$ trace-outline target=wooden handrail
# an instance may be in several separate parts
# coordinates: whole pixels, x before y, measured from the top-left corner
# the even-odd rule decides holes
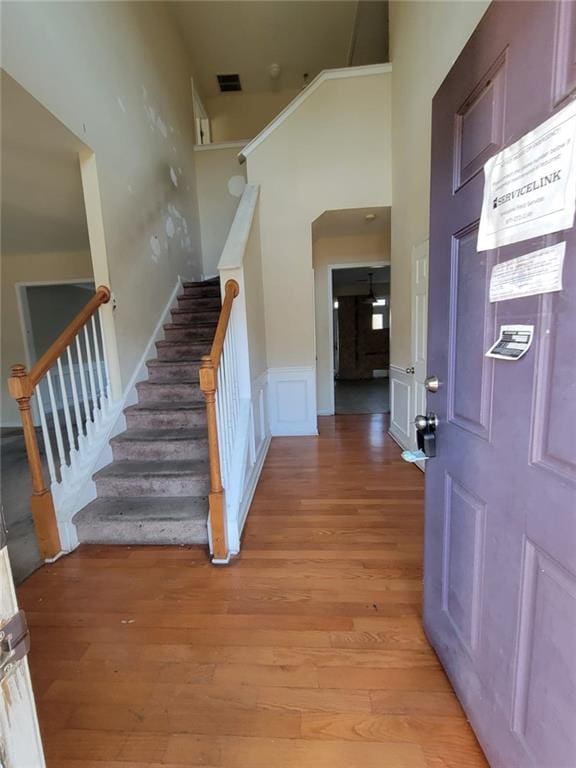
[[[206,400],[210,479],[209,506],[213,559],[225,563],[229,557],[225,523],[225,498],[222,483],[220,455],[219,451],[216,407],[217,377],[234,299],[238,296],[240,290],[238,282],[231,279],[226,282],[222,306],[210,354],[202,357],[202,364],[199,372],[200,386]]]
[[[42,466],[30,403],[36,385],[54,364],[101,305],[107,303],[112,295],[107,286],[99,286],[94,296],[55,341],[29,372],[23,364],[12,365],[8,386],[10,394],[16,401],[20,412],[27,455],[32,481],[33,491],[31,499],[31,508],[40,552],[43,558],[54,558],[61,550],[61,545],[52,495],[44,480]]]
[[[96,312],[100,306],[109,302],[111,297],[111,290],[106,286],[99,286],[92,298],[58,337],[31,369],[29,375],[31,382],[33,388],[38,382],[53,365],[74,339],[78,333]]]

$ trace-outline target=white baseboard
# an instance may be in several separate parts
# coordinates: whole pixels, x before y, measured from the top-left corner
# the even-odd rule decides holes
[[[268,395],[270,426],[271,436],[294,436],[317,435],[316,400],[316,373],[315,366],[308,367],[294,367],[268,368]]]

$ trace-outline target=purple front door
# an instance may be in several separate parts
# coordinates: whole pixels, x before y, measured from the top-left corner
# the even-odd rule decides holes
[[[492,766],[503,768],[576,768],[576,237],[574,229],[480,253],[476,248],[486,160],[551,116],[570,100],[576,81],[576,10],[574,2],[494,2],[436,95],[433,106],[428,372],[440,378],[440,391],[428,394],[428,410],[438,414],[437,456],[426,463],[425,626],[463,705]],[[567,241],[561,292],[489,303],[488,285],[493,265],[561,241]],[[534,324],[533,347],[519,361],[497,361],[484,356],[502,324]]]

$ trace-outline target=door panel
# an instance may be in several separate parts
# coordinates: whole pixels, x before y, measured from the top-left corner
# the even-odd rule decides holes
[[[504,768],[576,768],[576,438],[576,237],[574,229],[480,253],[475,250],[483,187],[482,165],[489,157],[541,123],[563,105],[576,84],[574,2],[503,2],[493,3],[435,97],[433,107],[428,373],[437,375],[443,385],[437,394],[428,394],[427,407],[441,419],[437,434],[437,455],[426,466],[425,626],[493,766]],[[567,242],[563,291],[490,304],[487,292],[492,265],[563,240]],[[517,362],[490,360],[484,355],[503,323],[533,324],[536,332],[531,350]]]
[[[487,302],[490,273],[494,260],[490,253],[476,253],[478,227],[476,222],[471,228],[453,238],[452,247],[449,348],[450,352],[448,391],[448,420],[485,438],[489,436],[491,409],[492,360],[484,356],[487,342],[494,337],[494,307]]]
[[[455,192],[475,175],[481,171],[486,160],[503,146],[504,110],[506,87],[506,51],[504,51],[477,83],[456,114],[454,152],[454,188]]]

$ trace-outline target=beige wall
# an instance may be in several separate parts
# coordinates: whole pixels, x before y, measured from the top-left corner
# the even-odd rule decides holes
[[[279,126],[247,157],[248,181],[261,185],[260,205],[267,353],[268,367],[314,366],[316,353],[313,330],[315,321],[314,298],[314,274],[312,266],[312,222],[326,210],[391,205],[390,111],[391,74],[384,73],[326,80]]]
[[[239,141],[253,138],[272,120],[276,117],[300,91],[293,89],[274,92],[246,93],[224,93],[206,99],[204,105],[211,122],[211,137],[213,142]]]
[[[7,384],[11,365],[18,363],[27,364],[22,328],[17,299],[16,283],[68,280],[92,280],[93,276],[90,252],[68,252],[62,253],[2,255],[0,267],[1,285],[1,343],[0,347],[2,387],[1,396],[1,426],[12,426],[20,424],[18,408],[8,393]]]
[[[429,208],[431,113],[432,98],[488,6],[488,0],[464,2],[417,2],[401,0],[390,2],[391,60],[393,64],[392,105],[393,121],[393,194],[394,202],[392,218],[392,314],[391,363],[403,368],[411,363],[410,321],[411,253],[413,248],[427,239],[429,230]]]
[[[336,264],[368,264],[390,261],[390,233],[378,232],[361,235],[317,238],[313,242],[313,255],[314,277],[316,343],[316,370],[317,408],[320,413],[327,413],[331,411],[332,404],[333,376],[333,362],[330,338],[330,325],[332,321],[332,308],[329,304],[331,271],[327,267]]]
[[[96,153],[103,214],[103,233],[108,256],[111,286],[117,301],[115,316],[123,385],[127,385],[180,274],[195,279],[201,272],[199,227],[194,178],[193,127],[189,59],[172,16],[163,4],[140,2],[3,2],[2,67]]]
[[[228,148],[215,145],[207,145],[207,148],[197,148],[195,153],[196,163],[196,179],[201,231],[203,274],[207,277],[216,276],[218,263],[242,193],[242,186],[246,178],[246,167],[239,163],[238,155],[243,145]]]

